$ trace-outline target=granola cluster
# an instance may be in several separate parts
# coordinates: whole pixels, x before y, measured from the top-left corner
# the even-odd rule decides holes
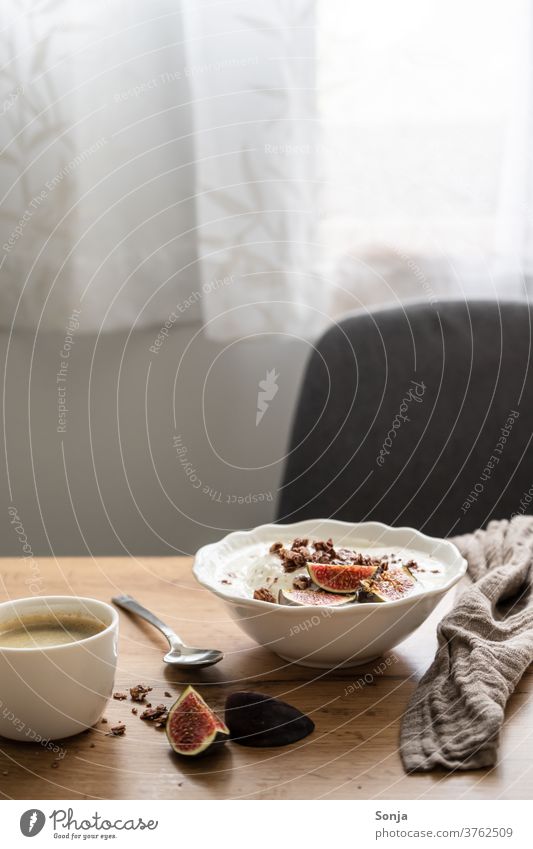
[[[303,538],[295,538],[290,547],[286,548],[281,542],[274,542],[270,549],[270,553],[276,554],[281,560],[285,572],[292,572],[299,568],[305,567],[308,562],[323,564],[342,565],[383,565],[383,561],[346,548],[335,548],[332,539],[322,540],[316,540],[312,542],[312,551],[309,545],[309,539]],[[302,589],[307,587],[296,587]]]
[[[254,599],[257,600],[275,603],[275,599],[273,595],[268,588],[262,587],[255,590],[253,596]]]
[[[306,590],[311,586],[312,582],[308,576],[304,575],[298,575],[293,580],[293,589],[298,590]]]
[[[285,572],[289,573],[305,566],[310,559],[311,553],[308,547],[309,540],[302,538],[296,538],[289,549],[285,548],[281,542],[275,542],[270,548],[270,552],[276,554],[280,557]]]

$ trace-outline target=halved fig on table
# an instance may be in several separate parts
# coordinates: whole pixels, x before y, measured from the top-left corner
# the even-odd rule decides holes
[[[170,709],[166,725],[166,733],[171,746],[177,754],[188,756],[198,756],[204,754],[214,746],[226,742],[229,736],[229,729],[211,709],[197,691],[189,685]]]
[[[243,746],[256,747],[273,747],[289,745],[304,738],[313,732],[315,726],[311,719],[296,708],[276,698],[254,692],[236,692],[227,697],[225,709],[225,720],[230,732],[232,741]]]
[[[344,605],[354,601],[357,595],[353,594],[340,594],[313,589],[297,590],[299,589],[280,589],[278,596],[278,603],[282,605],[300,606],[333,607]]]
[[[416,585],[416,579],[408,567],[404,566],[403,567],[386,571],[373,579],[362,581],[363,600],[374,602],[385,602],[398,600],[405,597],[411,593]]]
[[[366,579],[370,579],[377,571],[376,565],[358,565],[354,564],[342,565],[308,563],[307,567],[310,578],[318,587],[329,592],[340,593],[355,593],[361,586],[361,582]]]

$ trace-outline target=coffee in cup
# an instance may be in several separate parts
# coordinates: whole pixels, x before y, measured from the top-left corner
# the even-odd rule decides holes
[[[73,643],[90,637],[102,631],[106,627],[105,623],[92,616],[73,613],[65,613],[59,614],[47,613],[28,615],[0,625],[0,648],[42,648]]]

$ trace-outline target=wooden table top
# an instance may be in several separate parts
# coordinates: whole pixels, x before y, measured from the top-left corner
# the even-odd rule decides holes
[[[38,560],[42,594],[77,594],[109,601],[114,594],[129,592],[171,625],[188,643],[222,648],[227,656],[219,665],[197,672],[179,673],[161,661],[167,643],[151,626],[120,611],[120,651],[115,690],[126,690],[140,681],[154,688],[149,701],[170,706],[187,682],[196,686],[212,707],[222,713],[227,693],[245,688],[281,697],[309,715],[317,725],[314,734],[294,745],[275,749],[252,749],[229,743],[212,756],[193,761],[180,758],[171,752],[165,734],[131,713],[132,702],[111,700],[105,713],[108,722],[60,743],[64,758],[40,746],[0,740],[0,795],[8,799],[222,799],[233,798],[292,799],[530,799],[533,791],[533,763],[530,744],[533,726],[532,673],[529,669],[509,703],[501,742],[499,763],[494,769],[465,772],[404,775],[398,752],[399,721],[417,681],[432,660],[436,646],[435,627],[453,599],[445,599],[428,622],[390,654],[386,665],[377,661],[353,670],[326,672],[288,664],[244,635],[228,616],[221,601],[194,582],[189,558],[63,558]],[[28,566],[18,558],[0,560],[0,600],[27,595]],[[119,720],[127,725],[124,737],[106,736],[107,730]]]

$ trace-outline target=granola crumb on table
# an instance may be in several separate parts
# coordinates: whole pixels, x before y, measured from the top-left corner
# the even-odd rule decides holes
[[[119,723],[116,725],[111,727],[110,731],[108,732],[106,736],[123,736],[127,726],[123,723]]]
[[[146,694],[152,691],[152,687],[148,687],[141,683],[140,683],[130,688],[130,696],[132,701],[143,702],[145,698]]]

